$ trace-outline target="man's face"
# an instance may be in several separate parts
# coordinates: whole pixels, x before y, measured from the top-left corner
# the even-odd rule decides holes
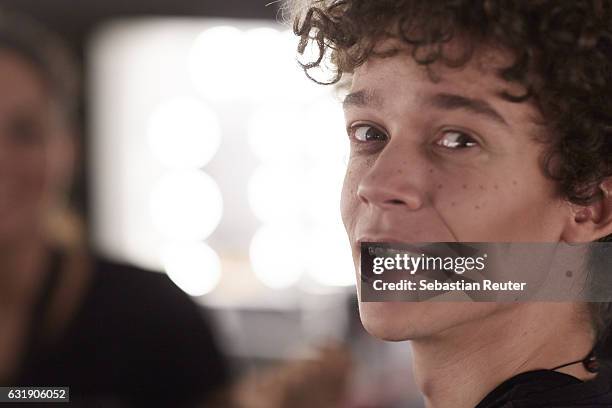
[[[567,205],[557,191],[554,182],[544,175],[540,159],[546,146],[534,139],[545,130],[534,123],[540,117],[531,102],[511,103],[498,96],[504,90],[520,94],[524,90],[498,78],[495,70],[508,64],[509,57],[498,51],[484,50],[475,54],[469,63],[460,69],[452,69],[436,64],[432,68],[440,80],[433,83],[424,67],[416,64],[407,52],[386,58],[371,58],[355,71],[351,90],[345,101],[345,116],[351,142],[351,153],[342,195],[342,217],[351,242],[356,270],[359,271],[360,241],[373,241],[414,243],[428,242],[558,242],[567,216]],[[414,339],[434,335],[467,322],[492,316],[514,307],[490,303],[410,303],[394,302],[378,303],[360,302],[361,317],[365,327],[376,336],[392,340]]]

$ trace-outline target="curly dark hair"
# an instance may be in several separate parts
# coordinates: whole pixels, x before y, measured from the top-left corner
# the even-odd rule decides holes
[[[562,193],[571,201],[578,204],[588,204],[602,196],[598,186],[603,179],[612,175],[612,2],[607,0],[358,0],[315,0],[294,22],[294,32],[302,38],[297,51],[303,54],[309,42],[314,41],[320,50],[314,61],[302,61],[306,73],[322,64],[325,54],[330,52],[336,75],[326,83],[336,83],[346,73],[350,73],[377,52],[373,49],[380,40],[392,36],[411,46],[412,55],[418,63],[427,66],[439,61],[449,66],[459,66],[468,61],[476,44],[487,43],[499,46],[512,52],[514,60],[511,65],[499,70],[500,78],[524,85],[525,91],[522,95],[501,94],[503,98],[515,102],[533,99],[555,137],[551,140],[549,153],[545,159],[547,174],[557,180]],[[443,51],[443,45],[451,40],[459,32],[468,39],[462,58],[448,58]]]
[[[459,67],[467,63],[479,45],[491,45],[510,52],[514,61],[498,71],[498,76],[507,82],[520,85],[525,91],[519,95],[502,92],[499,96],[511,102],[520,103],[529,100],[539,109],[549,131],[545,141],[549,147],[542,160],[543,171],[557,182],[560,194],[573,204],[586,205],[605,198],[599,186],[605,179],[612,176],[612,0],[311,0],[294,4],[294,33],[300,37],[298,52],[304,56],[307,47],[313,43],[318,52],[313,59],[300,62],[307,75],[315,68],[325,68],[326,57],[330,57],[333,77],[328,81],[314,81],[330,84],[339,82],[345,74],[350,74],[372,56],[384,57],[394,55],[398,50],[379,52],[375,46],[387,38],[394,38],[407,45],[415,61],[427,68],[432,80],[437,80],[430,69],[432,64],[438,62],[450,67]],[[589,308],[601,343],[612,322],[612,303],[591,303]],[[464,51],[459,58],[445,55],[443,46],[459,36]],[[599,241],[612,241],[611,234]]]

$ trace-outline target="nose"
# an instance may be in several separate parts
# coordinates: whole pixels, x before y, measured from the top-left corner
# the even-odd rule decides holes
[[[423,207],[424,199],[423,171],[424,163],[415,155],[406,156],[399,151],[388,150],[381,153],[372,166],[359,183],[357,189],[357,195],[362,202],[385,210],[406,210],[415,211]]]

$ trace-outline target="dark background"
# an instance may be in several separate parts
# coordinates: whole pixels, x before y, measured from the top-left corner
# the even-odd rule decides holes
[[[132,16],[184,16],[195,17],[199,16],[214,17],[265,19],[276,19],[279,7],[279,3],[272,0],[0,0],[0,6],[27,13],[60,34],[77,50],[81,51],[89,33],[99,25],[111,19]]]
[[[98,27],[111,20],[132,17],[199,17],[280,20],[280,2],[272,0],[0,0],[0,8],[25,13],[61,36],[72,50],[81,64],[81,75],[83,87],[87,83],[86,72],[82,70],[84,66],[85,50],[89,37]],[[86,131],[88,123],[88,110],[86,104],[87,88],[82,88],[78,128],[81,134],[81,165],[74,184],[72,201],[75,208],[87,222],[89,205],[87,190],[87,162],[88,140]]]

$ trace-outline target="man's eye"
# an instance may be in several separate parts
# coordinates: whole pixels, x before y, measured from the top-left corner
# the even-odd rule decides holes
[[[355,126],[350,129],[351,136],[355,138],[358,141],[363,142],[380,141],[384,141],[387,139],[387,135],[382,131],[371,125],[367,125],[363,124]]]
[[[445,131],[442,138],[437,141],[436,144],[443,147],[451,149],[461,149],[474,147],[478,145],[478,144],[473,138],[466,134],[462,132],[458,131]]]

